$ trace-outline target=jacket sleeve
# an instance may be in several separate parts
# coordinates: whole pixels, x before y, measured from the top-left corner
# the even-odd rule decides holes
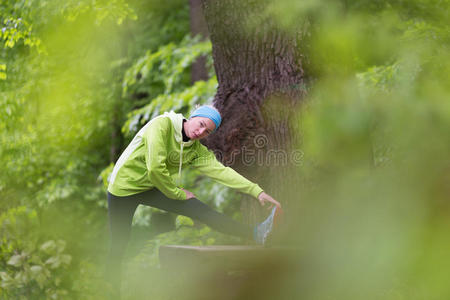
[[[166,196],[171,199],[186,200],[186,194],[184,191],[177,187],[167,168],[166,162],[167,156],[166,140],[168,139],[168,130],[171,121],[167,118],[162,117],[153,120],[149,127],[144,134],[144,138],[146,149],[145,153],[146,165],[151,183]]]
[[[256,184],[250,181],[238,173],[230,167],[226,167],[217,160],[213,152],[209,151],[205,146],[201,145],[198,151],[198,155],[191,163],[191,165],[202,173],[209,177],[213,179],[217,182],[244,193],[251,195],[256,198],[263,190]]]

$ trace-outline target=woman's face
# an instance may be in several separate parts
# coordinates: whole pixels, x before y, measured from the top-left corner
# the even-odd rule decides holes
[[[213,132],[215,128],[215,124],[211,119],[204,117],[193,117],[183,124],[185,124],[185,132],[188,137],[193,140],[201,139],[204,138]]]

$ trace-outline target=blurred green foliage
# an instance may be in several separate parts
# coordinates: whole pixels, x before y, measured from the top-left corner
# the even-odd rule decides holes
[[[445,283],[445,275],[437,269],[449,267],[450,261],[441,254],[450,250],[450,245],[445,237],[449,230],[449,144],[450,113],[449,53],[448,1],[377,1],[335,2],[335,10],[324,9],[326,4],[321,1],[310,1],[314,6],[314,11],[302,9],[286,11],[287,15],[306,14],[315,28],[308,39],[306,67],[315,80],[301,113],[302,140],[300,146],[304,152],[304,164],[298,170],[302,179],[301,197],[297,197],[297,219],[292,226],[297,229],[295,245],[301,245],[302,253],[295,259],[308,261],[312,266],[299,275],[296,280],[310,282],[300,287],[306,299],[320,299],[330,294],[336,299],[445,299],[450,296],[450,290]],[[325,288],[313,288],[320,281]]]
[[[448,272],[449,267],[450,197],[450,109],[448,0],[308,1],[281,0],[268,2],[262,17],[255,18],[255,23],[268,17],[288,32],[301,32],[299,44],[309,92],[298,115],[302,138],[298,145],[304,154],[302,164],[297,170],[300,184],[284,191],[283,204],[288,198],[290,221],[285,240],[302,249],[292,260],[309,262],[288,281],[280,270],[272,270],[271,286],[283,287],[276,297],[297,300],[299,290],[305,299],[403,299],[449,299]],[[102,258],[106,253],[107,221],[104,188],[112,168],[111,148],[123,149],[136,131],[155,115],[171,110],[187,114],[198,104],[210,102],[218,84],[212,69],[211,44],[189,35],[189,9],[187,1],[87,0],[54,1],[46,0],[0,1],[0,225],[0,299],[101,299],[105,287],[100,278]],[[202,245],[239,242],[186,218],[166,218],[174,230],[162,232],[151,226],[156,210],[139,208],[134,220],[139,237],[130,243],[128,273],[157,274],[159,245],[176,243]],[[202,200],[239,220],[238,195],[191,170],[185,170],[182,183]],[[206,54],[210,80],[191,84],[190,67],[193,60]],[[123,284],[132,292],[132,276]],[[122,138],[112,138],[118,131]],[[261,292],[260,299],[270,296]]]
[[[80,274],[79,266],[73,266],[71,255],[67,254],[65,240],[47,240],[49,234],[39,230],[40,223],[36,211],[22,206],[8,210],[0,215],[1,230],[0,235],[1,242],[0,247],[0,294],[3,299],[74,299],[82,289],[90,291],[88,294],[96,293],[94,289],[88,290],[91,285],[86,283],[90,281],[95,282],[94,272],[87,274]],[[82,266],[81,270],[86,269]]]

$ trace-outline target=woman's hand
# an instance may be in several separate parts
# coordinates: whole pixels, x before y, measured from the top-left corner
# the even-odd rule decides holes
[[[261,205],[263,206],[267,203],[270,203],[270,205],[268,209],[272,209],[272,208],[274,205],[277,206],[278,209],[281,209],[281,204],[277,201],[274,199],[269,195],[264,192],[262,192],[258,195],[258,199]]]
[[[181,188],[186,194],[186,201],[187,199],[196,198],[196,196],[191,192],[185,189]]]

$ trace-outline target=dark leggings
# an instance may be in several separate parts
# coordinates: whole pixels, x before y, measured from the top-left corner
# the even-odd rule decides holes
[[[142,204],[189,217],[203,223],[220,232],[232,235],[251,239],[253,234],[252,228],[246,225],[239,223],[228,217],[214,210],[207,205],[194,198],[187,200],[176,200],[168,198],[157,189],[153,189],[138,194],[122,197],[114,196],[108,192],[108,209],[111,239],[110,242],[110,250],[107,265],[107,272],[112,272],[108,275],[113,276],[113,273],[120,273],[120,266],[130,235],[133,216],[138,205]]]

